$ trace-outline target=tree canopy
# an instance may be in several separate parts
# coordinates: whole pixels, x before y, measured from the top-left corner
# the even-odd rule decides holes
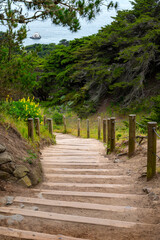
[[[44,20],[45,19],[50,18],[54,24],[65,26],[69,26],[71,31],[77,31],[80,27],[79,17],[87,18],[88,20],[95,19],[96,14],[100,12],[101,5],[104,4],[104,0],[69,0],[71,1],[63,0],[0,0],[0,19],[3,24],[7,21],[13,21],[16,25],[16,23],[20,23],[25,24],[36,19],[40,19]],[[112,3],[114,2],[110,1],[105,4],[107,8],[113,7],[117,7],[117,3]],[[9,2],[13,7],[13,11],[12,9],[8,14],[8,6]],[[29,12],[24,12],[23,5],[26,7]]]
[[[134,1],[132,10],[127,10],[119,11],[113,22],[100,30],[97,34],[87,37],[70,41],[69,46],[59,45],[50,54],[47,58],[44,68],[44,74],[41,79],[43,92],[40,97],[44,94],[47,98],[51,100],[52,104],[60,104],[67,103],[75,109],[80,114],[87,114],[98,107],[105,99],[110,98],[116,102],[121,102],[125,107],[136,99],[145,98],[147,92],[155,92],[154,86],[159,83],[160,75],[159,67],[160,61],[160,46],[159,41],[160,37],[159,6],[159,1],[155,0],[151,1],[146,1],[146,6],[143,0]],[[141,7],[144,3],[144,8]],[[145,90],[149,87],[151,89]]]

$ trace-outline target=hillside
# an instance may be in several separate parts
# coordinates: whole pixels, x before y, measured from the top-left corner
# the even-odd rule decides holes
[[[150,97],[159,94],[159,78],[160,74],[159,70],[160,58],[159,51],[160,27],[159,2],[154,0],[150,1],[132,1],[133,9],[131,10],[118,11],[116,16],[111,24],[103,28],[96,34],[91,36],[73,40],[69,42],[69,46],[62,45],[56,45],[55,48],[44,60],[39,77],[40,85],[34,92],[35,96],[41,100],[49,100],[52,105],[61,105],[66,104],[76,111],[80,116],[84,116],[89,113],[96,111],[103,102],[108,100],[125,108],[133,103],[148,99],[150,103]],[[41,51],[39,54],[42,55]]]
[[[6,180],[8,183],[19,183],[17,184],[27,187],[31,187],[29,186],[35,185],[42,181],[42,172],[41,165],[39,159],[39,153],[34,150],[21,135],[15,128],[10,125],[6,124],[0,124],[0,172],[1,190],[7,190]]]

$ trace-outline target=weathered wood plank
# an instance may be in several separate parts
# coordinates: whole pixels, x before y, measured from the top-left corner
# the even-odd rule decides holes
[[[67,240],[84,240],[86,239],[79,238],[69,237],[62,235],[54,235],[42,233],[35,232],[22,230],[11,228],[5,227],[1,227],[0,225],[0,235],[5,236],[13,237],[23,239],[44,240],[56,240],[60,239]]]
[[[74,169],[66,168],[53,168],[45,167],[46,172],[48,170],[49,170],[57,172],[59,171],[64,172],[95,172],[99,173],[101,172],[105,173],[103,172],[108,173],[121,173],[122,175],[122,171],[119,169],[99,169],[101,168],[97,169],[89,169],[85,168],[87,169],[78,168],[80,169],[76,169],[72,168]]]
[[[115,188],[113,189],[119,188],[117,189],[122,188],[129,188],[133,185],[127,184],[96,184],[92,183],[94,184],[80,183],[61,183],[45,182],[47,183],[43,183],[43,185],[53,187],[57,186],[62,187],[76,187],[91,188]]]
[[[133,222],[122,221],[116,220],[106,219],[87,217],[77,216],[73,215],[61,214],[45,212],[41,211],[37,212],[32,210],[28,210],[8,207],[1,207],[0,210],[0,212],[11,214],[20,214],[24,216],[33,217],[44,219],[48,219],[76,223],[89,224],[94,225],[105,226],[109,226],[121,228],[130,228],[135,227],[138,225],[142,225],[147,227],[148,224],[144,224]]]
[[[31,204],[36,204],[48,206],[66,207],[73,208],[83,209],[98,210],[104,211],[119,212],[124,213],[122,212],[131,211],[136,211],[137,209],[136,207],[120,206],[109,205],[97,204],[89,203],[65,201],[60,201],[44,199],[35,198],[17,197],[14,200],[14,202],[26,203]]]
[[[48,177],[64,178],[79,178],[77,179],[81,178],[88,179],[86,178],[91,179],[127,179],[131,178],[130,176],[126,175],[113,175],[115,176],[109,175],[89,175],[85,174],[87,175],[77,174],[58,174],[50,173],[46,173],[45,176]]]
[[[86,197],[103,198],[111,198],[132,199],[140,199],[145,195],[128,194],[109,193],[92,192],[88,192],[72,191],[63,191],[55,190],[53,191],[44,189],[38,190],[40,189],[34,189],[35,192],[40,192],[45,195],[51,195],[68,196],[75,196]]]
[[[78,166],[107,166],[111,163],[102,163],[88,162],[90,163],[84,162],[85,163],[82,162],[78,163],[72,162],[74,163],[70,162],[49,162],[47,161],[42,164],[44,165],[64,165],[62,166],[68,165],[75,166],[73,165]]]

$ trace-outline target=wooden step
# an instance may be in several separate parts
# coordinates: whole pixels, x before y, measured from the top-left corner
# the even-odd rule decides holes
[[[59,159],[55,158],[57,159],[51,159],[45,158],[41,160],[42,164],[47,162],[50,163],[61,163],[59,162],[68,163],[97,163],[98,165],[99,161],[95,159],[96,160],[92,159],[88,159],[90,160],[86,159],[87,160],[83,159],[84,160],[80,159],[82,160],[76,159],[67,159],[69,160],[63,159]],[[105,161],[104,163],[106,163]]]
[[[72,215],[62,214],[52,213],[40,211],[27,210],[23,209],[7,207],[0,207],[0,212],[2,213],[15,214],[19,214],[23,216],[34,217],[38,218],[55,220],[69,222],[76,223],[89,224],[103,226],[109,226],[121,228],[131,228],[140,225],[147,227],[148,226],[153,226],[149,224],[138,223],[134,222],[121,221],[117,220],[105,219],[95,218],[78,216]]]
[[[48,171],[48,170],[58,172],[94,172],[98,173],[102,172],[105,173],[103,172],[108,173],[117,173],[115,174],[120,173],[121,173],[123,172],[119,169],[99,169],[101,168],[97,169],[91,169],[87,168],[89,169],[84,169],[80,168],[78,169],[62,168],[53,168],[45,167],[45,170]],[[118,176],[123,176],[122,174]]]
[[[42,157],[45,158],[52,158],[50,157],[55,158],[75,158],[82,159],[80,158],[89,159],[96,159],[102,157],[100,158],[104,158],[103,154],[102,156],[99,154],[84,154],[80,152],[82,151],[77,152],[79,153],[74,152],[76,153],[65,152],[67,153],[59,153],[61,152],[57,153],[59,152],[54,153],[42,154]]]
[[[55,190],[53,191],[44,189],[38,190],[40,189],[32,189],[36,192],[40,192],[45,195],[45,194],[50,195],[67,196],[73,196],[86,197],[103,198],[109,198],[126,199],[140,199],[145,196],[144,195],[128,194],[109,193],[92,192],[88,192],[72,191],[61,191]]]
[[[58,239],[67,240],[86,240],[88,239],[76,238],[72,237],[68,236],[69,237],[62,235],[54,235],[42,233],[35,232],[22,230],[11,228],[5,227],[1,227],[0,225],[0,236],[7,236],[16,238],[21,239],[25,239],[30,240],[28,239],[39,240],[60,240]],[[3,240],[2,237],[1,240]]]
[[[84,148],[76,149],[72,149],[74,150],[68,149],[58,149],[56,148],[52,150],[47,150],[43,151],[43,155],[48,155],[53,154],[51,155],[57,154],[61,154],[59,155],[66,154],[74,154],[89,155],[94,156],[101,155],[101,153],[97,151],[87,150],[82,149]]]
[[[42,152],[51,152],[55,150],[62,150],[60,151],[66,150],[64,151],[68,150],[72,151],[79,150],[77,151],[81,150],[86,151],[91,151],[89,152],[94,151],[98,152],[97,151],[97,149],[93,146],[95,145],[91,145],[88,147],[84,146],[86,145],[78,147],[76,145],[75,147],[71,145],[66,146],[68,145],[61,146],[63,145],[59,146],[59,143],[58,145],[57,143],[56,148],[42,150]]]
[[[42,156],[41,160],[43,161],[46,160],[51,160],[49,161],[53,160],[54,162],[54,160],[58,161],[56,160],[66,161],[70,160],[74,161],[72,160],[77,161],[100,161],[100,160],[104,162],[109,162],[108,160],[104,159],[103,160],[99,157],[93,158],[95,157],[87,157],[77,156],[79,157],[75,156],[64,156],[66,157],[62,156],[64,157],[60,156],[56,156],[52,155],[53,156]]]
[[[80,179],[78,178],[89,179],[127,179],[131,178],[130,176],[122,175],[89,175],[85,174],[87,175],[77,174],[60,174],[49,173],[45,174],[46,177],[61,178],[75,178]]]
[[[62,201],[52,200],[33,198],[20,197],[16,197],[14,200],[14,202],[26,203],[31,204],[36,204],[48,206],[65,207],[83,209],[96,210],[107,211],[116,212],[120,212],[122,213],[128,211],[136,211],[137,209],[136,207],[124,206],[105,205],[101,204],[94,204],[90,203],[74,202]]]
[[[92,161],[94,160],[88,161],[83,161],[75,160],[77,161],[73,160],[74,161],[70,160],[67,161],[65,160],[66,161],[62,160],[64,161],[58,160],[52,160],[44,159],[42,162],[41,160],[42,164],[45,163],[51,164],[51,163],[55,164],[60,163],[65,163],[63,164],[70,163],[78,163],[83,164],[94,163],[98,164],[100,162],[96,161]]]
[[[57,186],[62,187],[75,187],[90,188],[129,188],[133,185],[127,184],[96,184],[92,183],[94,184],[84,183],[60,183],[44,182],[43,185],[53,187]]]
[[[51,154],[47,153],[49,154],[45,153],[45,155],[43,152],[43,157],[47,157],[62,156],[86,156],[90,157],[97,156],[98,158],[99,154],[97,153],[89,153],[85,152],[87,153],[78,152],[72,153],[68,152],[64,153],[60,152],[55,152]]]
[[[75,166],[73,165],[78,166],[106,166],[110,164],[111,163],[94,163],[96,162],[90,163],[92,162],[88,163],[87,162],[81,163],[83,162],[78,163],[72,162],[74,163],[70,162],[66,163],[68,162],[48,162],[44,161],[43,164],[52,165],[64,165],[62,166],[68,165]]]

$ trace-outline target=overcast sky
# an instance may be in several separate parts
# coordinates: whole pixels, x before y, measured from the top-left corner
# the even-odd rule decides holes
[[[81,30],[75,33],[73,33],[66,27],[59,26],[52,24],[50,20],[49,19],[44,21],[35,21],[27,25],[28,32],[27,37],[24,42],[24,45],[28,45],[36,43],[42,43],[46,44],[51,43],[59,43],[60,40],[64,39],[71,40],[75,38],[79,38],[85,36],[91,35],[96,33],[103,27],[108,24],[110,24],[113,19],[111,17],[116,15],[116,13],[115,9],[114,9],[107,11],[107,9],[104,5],[99,15],[97,15],[96,19],[95,19],[90,22],[88,22],[84,19],[80,19],[81,25]],[[114,0],[114,2],[118,1],[119,6],[118,10],[125,9],[131,9],[131,5],[129,1],[130,0]],[[41,35],[41,39],[39,40],[33,40],[29,38],[36,32],[37,32]],[[3,31],[4,29],[1,25],[1,30]],[[111,0],[107,0],[108,3]]]

